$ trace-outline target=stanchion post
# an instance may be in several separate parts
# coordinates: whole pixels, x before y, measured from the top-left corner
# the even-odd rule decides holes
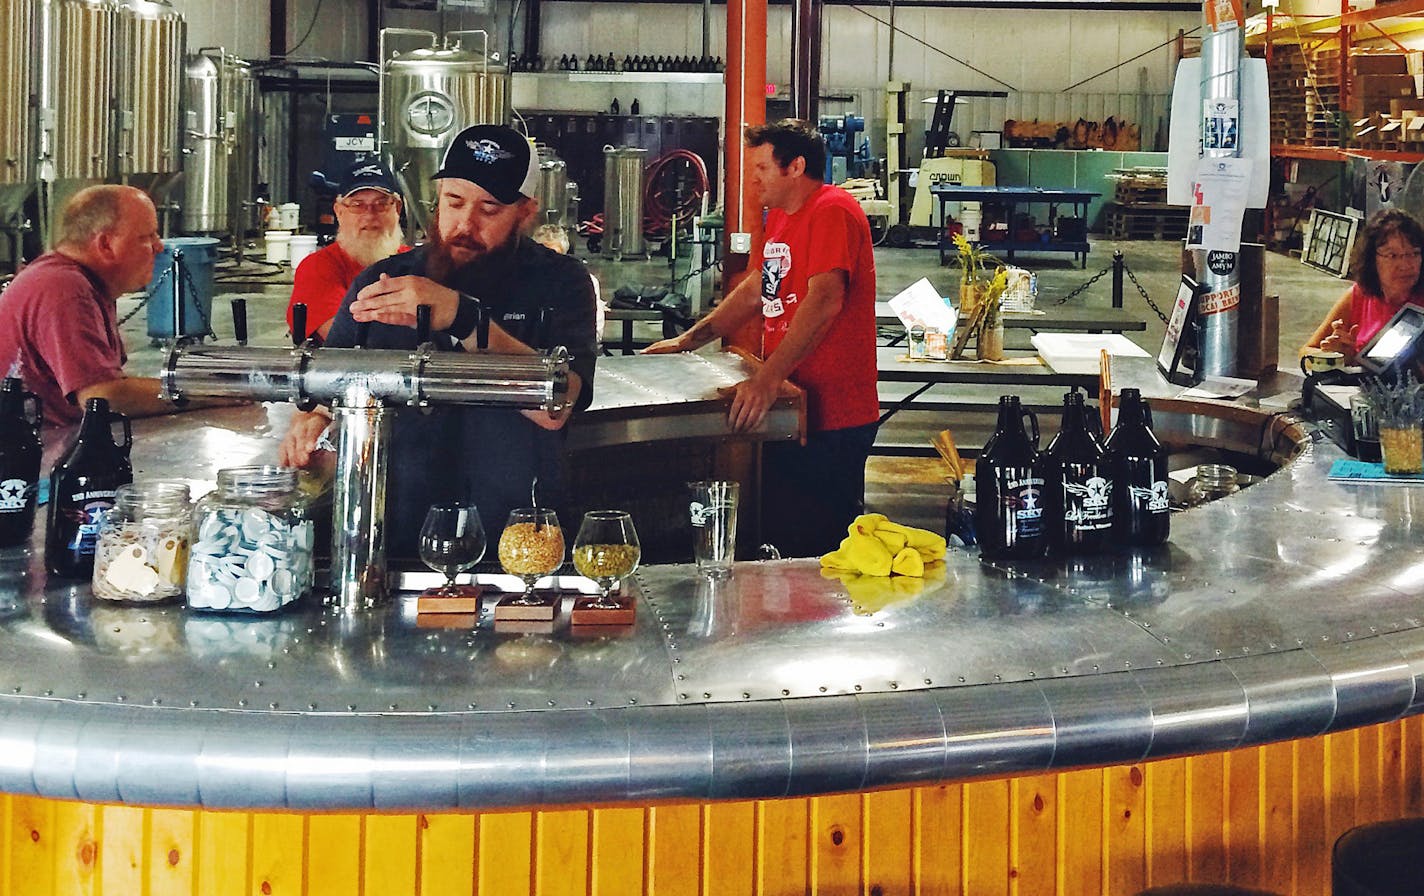
[[[1123,280],[1124,270],[1124,257],[1121,250],[1114,250],[1112,262],[1112,307],[1116,309],[1122,309],[1124,305]]]

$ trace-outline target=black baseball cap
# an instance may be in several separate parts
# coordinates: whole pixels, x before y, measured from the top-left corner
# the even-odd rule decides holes
[[[538,159],[528,139],[506,126],[483,124],[467,128],[458,134],[447,149],[440,169],[433,175],[433,179],[452,178],[467,180],[483,188],[502,204],[509,205],[524,197],[533,198],[536,194],[539,174]]]
[[[393,178],[386,166],[373,158],[353,164],[344,175],[338,186],[338,198],[343,198],[360,190],[375,189],[393,196],[400,195]]]

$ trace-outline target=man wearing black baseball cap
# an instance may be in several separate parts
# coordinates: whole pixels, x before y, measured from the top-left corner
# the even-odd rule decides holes
[[[415,349],[416,307],[430,305],[434,343],[441,349],[476,351],[476,326],[482,306],[490,319],[488,351],[520,355],[563,345],[571,355],[569,382],[571,410],[585,409],[591,401],[595,354],[595,303],[589,276],[580,261],[560,255],[521,236],[536,215],[537,156],[528,140],[506,126],[479,125],[463,130],[451,144],[437,173],[438,193],[428,244],[374,264],[354,280],[326,340],[329,346],[354,346],[359,322],[370,324],[365,347]],[[557,506],[563,496],[563,429],[570,413],[446,407],[427,414],[401,408],[395,426],[387,521],[392,553],[413,557],[422,518],[431,503],[464,500],[475,501],[491,539],[497,539],[510,510],[530,504],[532,490],[540,504]],[[330,416],[320,409],[295,418],[280,451],[283,464],[307,466]]]
[[[307,336],[323,339],[327,336],[336,313],[352,282],[361,271],[378,261],[404,250],[400,222],[402,199],[389,170],[376,159],[355,162],[343,175],[333,207],[337,222],[337,234],[333,243],[309,255],[296,267],[288,311],[289,329],[293,324],[292,307],[299,302],[307,305]]]

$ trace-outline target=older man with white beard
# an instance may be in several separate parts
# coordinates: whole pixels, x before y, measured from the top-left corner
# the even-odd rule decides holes
[[[341,179],[333,206],[337,222],[337,234],[334,242],[306,257],[297,268],[287,314],[289,329],[293,326],[292,307],[299,302],[307,305],[306,336],[325,340],[342,300],[358,274],[371,265],[403,250],[400,222],[402,200],[388,169],[378,161],[370,160],[354,164]]]
[[[354,347],[359,323],[369,324],[365,348],[416,349],[416,308],[423,304],[431,306],[432,343],[440,350],[475,350],[481,305],[490,320],[488,351],[520,355],[563,345],[570,353],[569,396],[573,411],[590,404],[595,360],[595,301],[585,266],[521,236],[537,214],[538,159],[527,139],[506,126],[480,125],[463,130],[451,145],[437,174],[439,190],[429,243],[375,264],[355,279],[326,339],[329,347]],[[496,542],[511,510],[531,503],[559,507],[564,488],[564,427],[570,412],[554,415],[539,411],[443,407],[427,413],[401,408],[394,424],[387,511],[388,546],[395,556],[415,557],[421,522],[430,504],[457,500],[475,502],[492,543]],[[296,415],[280,450],[282,464],[308,466],[331,415],[322,409]]]

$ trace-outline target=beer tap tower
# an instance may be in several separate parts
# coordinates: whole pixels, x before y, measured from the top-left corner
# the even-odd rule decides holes
[[[534,355],[487,354],[488,318],[480,313],[476,353],[438,351],[430,341],[430,308],[421,305],[417,318],[418,348],[409,351],[364,349],[367,325],[358,324],[357,348],[319,347],[305,337],[306,307],[294,306],[293,348],[247,347],[245,313],[234,306],[238,346],[173,345],[168,350],[160,376],[162,396],[172,401],[191,396],[291,402],[306,411],[320,404],[331,406],[337,434],[333,518],[331,582],[332,603],[344,612],[373,607],[387,592],[384,517],[393,407],[403,405],[420,408],[449,405],[534,409],[557,413],[568,404],[568,355],[562,346]]]

